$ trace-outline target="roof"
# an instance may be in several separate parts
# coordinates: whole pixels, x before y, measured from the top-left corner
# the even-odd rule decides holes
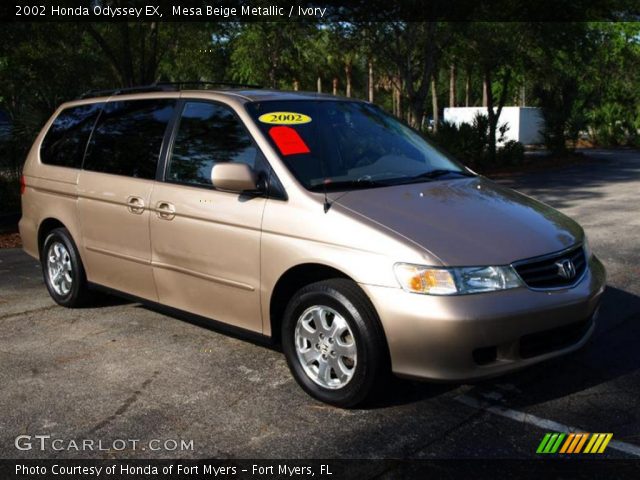
[[[177,98],[184,94],[192,94],[196,97],[202,98],[210,94],[220,97],[228,97],[230,101],[242,104],[257,101],[316,100],[333,100],[359,102],[363,102],[363,100],[315,92],[287,91],[268,89],[246,88],[208,88],[206,89],[173,89],[169,90],[161,89],[146,89],[139,91],[134,89],[118,91],[114,96],[110,91],[103,91],[89,92],[78,99],[63,103],[59,108],[62,109],[99,102],[114,101],[121,99],[126,100],[160,98]]]

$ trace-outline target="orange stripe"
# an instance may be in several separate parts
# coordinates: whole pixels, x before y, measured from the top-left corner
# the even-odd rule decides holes
[[[584,433],[582,434],[582,438],[581,440],[577,446],[574,453],[580,453],[582,449],[590,434],[588,433]]]
[[[564,443],[559,453],[563,454],[564,453],[568,450],[567,449],[573,440],[575,436],[574,432],[573,434],[572,432],[568,437],[566,441]]]
[[[575,437],[573,442],[569,448],[567,453],[572,454],[570,453],[574,453],[574,451],[577,445],[582,437],[583,434],[575,434]]]

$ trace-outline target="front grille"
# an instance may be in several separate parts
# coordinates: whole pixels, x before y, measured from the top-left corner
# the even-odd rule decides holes
[[[567,287],[572,285],[581,278],[587,267],[587,263],[583,246],[579,246],[569,250],[524,261],[514,263],[514,268],[525,283],[532,288],[543,289]],[[562,275],[562,268],[560,264],[568,259],[573,265],[574,269],[574,275]]]
[[[552,329],[523,336],[520,340],[520,354],[521,358],[530,358],[568,347],[580,341],[592,326],[593,322],[593,316],[587,320],[574,323]]]

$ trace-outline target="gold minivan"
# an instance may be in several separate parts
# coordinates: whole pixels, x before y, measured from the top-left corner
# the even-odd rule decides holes
[[[23,170],[21,234],[26,252],[40,260],[47,289],[58,304],[72,308],[88,301],[92,289],[99,288],[196,317],[280,344],[295,379],[308,393],[325,402],[344,407],[354,406],[369,396],[387,371],[403,377],[433,380],[464,381],[498,375],[578,349],[591,335],[605,283],[605,269],[592,253],[581,226],[550,207],[478,175],[441,152],[414,131],[370,103],[326,95],[245,88],[185,89],[168,84],[101,93],[62,105],[44,127],[30,151]]]

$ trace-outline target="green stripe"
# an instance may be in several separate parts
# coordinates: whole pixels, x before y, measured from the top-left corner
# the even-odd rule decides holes
[[[565,436],[565,433],[560,433],[555,444],[552,448],[550,453],[556,453],[559,448],[561,444],[561,443]]]
[[[547,433],[539,445],[536,452],[537,454],[543,453],[544,448],[547,442],[551,436],[551,433]]]
[[[543,452],[544,453],[550,453],[555,441],[559,434],[558,433],[554,433],[549,440]]]

